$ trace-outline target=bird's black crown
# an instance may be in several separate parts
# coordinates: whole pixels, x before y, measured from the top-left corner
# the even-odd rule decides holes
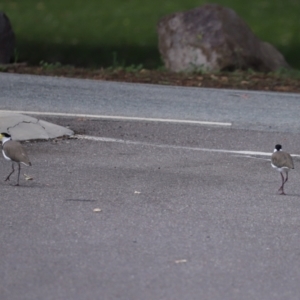
[[[275,147],[276,150],[279,151],[283,148],[282,147],[280,144],[276,144]]]
[[[2,136],[6,137],[10,137],[12,136],[7,133],[1,133]]]

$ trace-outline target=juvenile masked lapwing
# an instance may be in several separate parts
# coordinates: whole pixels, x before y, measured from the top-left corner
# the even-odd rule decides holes
[[[271,163],[272,167],[276,169],[280,172],[282,180],[282,184],[278,191],[281,195],[285,195],[284,190],[284,185],[288,180],[288,172],[292,169],[294,169],[293,159],[289,153],[282,151],[282,146],[278,143],[275,147],[274,152],[272,155],[271,159]],[[284,178],[284,173],[286,174],[286,178]]]
[[[12,162],[12,170],[5,180],[5,181],[9,181],[10,180],[10,176],[14,173],[14,163],[18,163],[18,178],[16,186],[20,185],[19,184],[20,171],[21,167],[21,163],[27,166],[31,166],[31,163],[25,150],[19,142],[15,141],[13,141],[11,137],[12,136],[7,133],[0,133],[0,139],[2,143],[2,152],[5,159]]]

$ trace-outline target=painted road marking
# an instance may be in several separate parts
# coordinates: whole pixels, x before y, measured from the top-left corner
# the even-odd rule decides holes
[[[75,135],[74,138],[89,140],[104,142],[122,143],[124,144],[135,145],[148,146],[160,148],[176,149],[183,150],[199,151],[208,152],[224,153],[235,154],[246,156],[255,156],[253,155],[260,156],[271,156],[273,152],[263,152],[243,150],[235,150],[217,149],[203,148],[172,145],[162,144],[156,144],[144,142],[135,141],[119,139],[103,137],[90,136],[86,135]],[[300,155],[296,154],[291,154],[291,156],[296,157],[300,157]]]

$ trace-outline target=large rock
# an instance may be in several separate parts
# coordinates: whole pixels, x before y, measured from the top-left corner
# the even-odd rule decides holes
[[[5,64],[9,63],[14,54],[15,42],[15,35],[11,26],[11,24],[8,18],[5,13],[1,12],[0,13],[0,64]]]
[[[231,9],[214,4],[207,4],[200,7],[184,12],[180,12],[169,15],[160,20],[157,27],[160,53],[167,69],[177,72],[180,71],[188,71],[203,70],[212,71],[242,69],[251,69],[259,71],[274,71],[280,68],[290,68],[282,55],[270,44],[259,40],[243,20]]]

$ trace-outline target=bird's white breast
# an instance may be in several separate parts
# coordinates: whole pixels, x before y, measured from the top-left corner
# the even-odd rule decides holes
[[[2,152],[5,159],[11,161],[11,159],[7,156],[6,155],[3,149]]]

